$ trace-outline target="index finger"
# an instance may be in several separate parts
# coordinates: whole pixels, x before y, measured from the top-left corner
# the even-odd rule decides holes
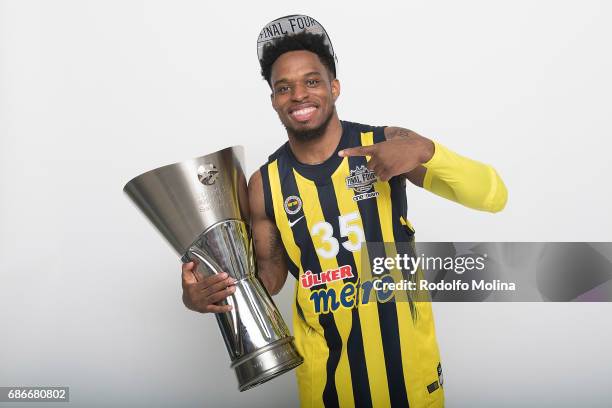
[[[338,152],[339,157],[365,156],[370,156],[374,153],[375,149],[375,145],[370,145],[368,146],[361,146],[344,149]]]

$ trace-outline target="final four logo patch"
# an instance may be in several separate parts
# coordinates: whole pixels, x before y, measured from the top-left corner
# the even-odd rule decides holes
[[[378,196],[380,192],[370,191],[374,189],[373,185],[377,180],[376,174],[365,166],[361,165],[350,171],[350,175],[346,177],[346,184],[347,188],[352,188],[356,194],[354,195],[353,200],[358,201]]]
[[[302,203],[301,199],[297,196],[292,195],[292,196],[287,197],[287,198],[284,202],[284,208],[288,215],[293,215],[299,212],[302,207]]]

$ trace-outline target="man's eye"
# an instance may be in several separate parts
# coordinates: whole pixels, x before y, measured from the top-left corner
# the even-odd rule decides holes
[[[310,79],[306,81],[307,86],[312,87],[314,87],[318,85],[320,81],[318,80],[312,79]]]
[[[289,91],[289,87],[287,86],[281,86],[276,89],[277,94],[278,93],[282,93],[281,94],[285,93]]]

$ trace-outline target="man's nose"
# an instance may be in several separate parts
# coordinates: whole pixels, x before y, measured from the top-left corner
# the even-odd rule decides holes
[[[302,84],[297,84],[297,85],[293,87],[292,98],[292,99],[296,101],[300,101],[304,99],[308,96],[307,88]]]

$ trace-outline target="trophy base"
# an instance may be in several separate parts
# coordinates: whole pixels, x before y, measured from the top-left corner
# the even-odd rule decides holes
[[[303,359],[297,352],[292,342],[294,337],[287,337],[276,341],[254,352],[244,356],[231,363],[231,367],[235,370],[239,385],[239,391],[245,391],[270,380],[302,364]]]

